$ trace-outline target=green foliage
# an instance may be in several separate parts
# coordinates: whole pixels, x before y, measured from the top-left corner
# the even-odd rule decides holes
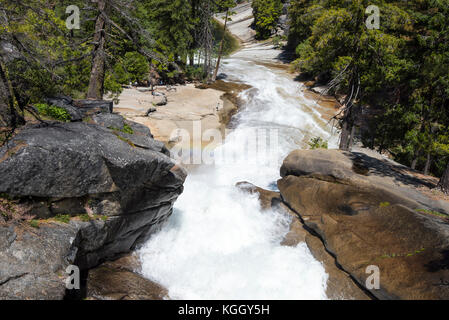
[[[382,152],[387,151],[398,161],[407,165],[413,165],[422,170],[428,164],[431,173],[441,177],[449,160],[449,88],[449,45],[449,2],[428,0],[403,2],[382,0],[369,1],[361,0],[336,1],[304,0],[292,0],[289,8],[291,20],[289,39],[289,46],[296,48],[297,60],[293,63],[297,71],[322,83],[331,83],[330,93],[353,97],[351,103],[355,104],[371,116],[361,129],[363,142],[366,147],[375,148]],[[365,22],[368,16],[364,10],[369,5],[377,5],[380,10],[380,30],[371,30],[366,27]]]
[[[192,17],[192,6],[190,1],[178,0],[147,0],[144,5],[148,19],[154,23],[151,27],[151,32],[158,40],[158,44],[162,50],[172,54],[175,61],[184,60],[194,40],[193,33],[195,26],[198,21],[196,17]]]
[[[382,259],[392,258],[411,257],[424,252],[425,250],[425,248],[421,248],[414,251],[405,253],[395,253],[385,254],[380,257]]]
[[[134,132],[132,128],[127,124],[125,123],[123,128],[122,131],[123,132],[129,134],[134,134]]]
[[[59,214],[55,216],[52,219],[59,222],[66,223],[66,224],[70,222],[71,216],[69,215]]]
[[[273,37],[272,41],[273,45],[276,49],[280,49],[282,46],[284,40],[285,42],[285,37],[281,36],[276,36],[274,37]]]
[[[6,69],[20,109],[31,104],[41,102],[43,98],[62,93],[78,100],[86,97],[92,66],[92,54],[96,43],[92,42],[95,32],[95,22],[98,16],[96,5],[86,0],[62,0],[56,3],[46,0],[30,0],[25,3],[12,0],[2,0],[2,9],[6,12],[7,23],[0,25],[0,41],[12,44],[17,50],[5,59]],[[235,5],[235,0],[221,0],[217,1],[203,0],[146,0],[127,2],[126,6],[120,6],[115,2],[106,1],[108,20],[106,24],[105,69],[104,84],[105,98],[117,101],[124,84],[135,83],[146,85],[150,79],[150,71],[157,71],[165,83],[184,81],[184,74],[189,78],[199,79],[205,76],[204,72],[199,72],[199,65],[187,65],[187,59],[197,55],[201,45],[201,28],[206,21],[212,22],[215,49],[223,36],[218,23],[213,22],[213,14],[220,11],[225,11]],[[66,9],[68,5],[77,5],[81,10],[81,28],[77,30],[67,30],[65,23],[68,16]],[[224,55],[229,54],[238,47],[238,41],[229,34],[224,34]],[[209,16],[202,20],[203,8],[207,4],[212,7]],[[95,10],[82,10],[89,8]]]
[[[93,219],[88,215],[90,214],[83,214],[79,216],[80,220],[84,222],[89,222]]]
[[[186,79],[190,81],[195,80],[199,80],[204,79],[205,76],[204,71],[202,66],[186,66],[185,73]]]
[[[129,125],[125,123],[123,127],[124,128],[118,129],[120,128],[111,127],[113,126],[109,127],[108,128],[114,131],[120,132],[128,134],[134,134],[134,133],[133,129]]]
[[[39,220],[33,220],[35,219],[29,221],[29,225],[34,228],[39,228],[40,226]]]
[[[88,214],[81,214],[83,215],[79,215],[79,219],[84,222],[88,222],[98,220],[106,221],[108,217],[103,215],[92,215],[92,216]]]
[[[449,216],[445,214],[443,214],[439,212],[426,209],[418,209],[415,211],[428,214],[444,218],[449,218]]]
[[[254,24],[256,32],[256,39],[266,39],[270,37],[277,26],[280,17],[282,12],[283,5],[281,0],[253,0],[252,4],[254,19]]]
[[[137,83],[141,83],[148,78],[149,70],[150,68],[148,60],[143,56],[136,52],[127,52],[122,60],[120,57],[114,68],[114,72],[117,77],[117,81],[121,84]]]
[[[212,25],[213,29],[212,31],[214,39],[215,45],[215,52],[218,53],[219,45],[224,35],[223,51],[223,55],[225,56],[229,55],[239,49],[240,45],[238,40],[227,31],[225,34],[223,31],[223,25],[222,25],[218,22],[219,21],[213,20]]]
[[[134,143],[130,140],[127,138],[123,137],[115,131],[114,133],[118,139],[128,144],[132,147],[136,147]]]
[[[314,137],[316,138],[312,138],[308,144],[312,150],[315,149],[328,149],[328,141],[326,141],[320,137]]]
[[[381,208],[389,207],[390,205],[390,203],[388,202],[381,202],[379,205],[380,209]]]
[[[52,118],[53,119],[65,122],[70,122],[71,118],[70,114],[63,108],[56,106],[50,106],[47,104],[43,103],[39,103],[34,105],[38,111],[40,115],[41,115]]]
[[[323,9],[320,5],[313,5],[314,1],[310,0],[291,0],[289,10],[289,17],[290,21],[288,39],[288,43],[291,48],[295,48],[301,43],[305,41],[310,35],[314,20],[318,17]]]

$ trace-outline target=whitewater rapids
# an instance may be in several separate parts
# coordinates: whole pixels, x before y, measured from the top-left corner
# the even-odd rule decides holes
[[[243,150],[249,131],[256,129],[265,129],[277,136],[268,145],[267,158],[249,159],[248,153],[236,152],[238,160],[233,163],[219,163],[212,166],[202,166],[190,174],[185,183],[185,190],[175,204],[174,213],[161,231],[154,235],[139,251],[144,276],[168,288],[170,299],[326,299],[326,285],[328,276],[321,263],[314,259],[304,242],[294,247],[280,246],[292,219],[281,212],[270,210],[262,210],[256,195],[250,195],[235,187],[236,182],[247,181],[264,188],[275,190],[282,160],[292,150],[306,147],[311,137],[319,136],[330,141],[332,147],[335,143],[328,126],[314,109],[314,102],[306,99],[299,90],[299,83],[292,80],[284,71],[259,65],[253,61],[235,57],[224,60],[221,72],[227,75],[226,81],[248,83],[252,88],[245,91],[240,96],[244,104],[233,120],[233,129],[223,145],[217,148],[216,153]]]

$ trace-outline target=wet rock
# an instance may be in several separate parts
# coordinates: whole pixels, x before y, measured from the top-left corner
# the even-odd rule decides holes
[[[347,273],[337,267],[335,263],[335,259],[327,252],[322,242],[315,236],[310,233],[304,226],[300,219],[299,215],[290,209],[287,205],[282,202],[280,193],[263,189],[246,182],[240,182],[235,185],[242,190],[251,194],[258,194],[261,204],[264,209],[272,209],[283,212],[291,216],[290,230],[280,245],[296,247],[300,242],[306,242],[312,254],[318,261],[322,262],[327,274],[329,275],[326,293],[330,299],[349,300],[355,299],[360,300],[369,299],[369,296],[361,289],[354,282]]]
[[[309,233],[307,233],[305,237],[305,241],[312,254],[317,260],[322,262],[326,272],[329,276],[327,283],[326,294],[329,299],[336,300],[370,300],[371,298],[365,290],[356,285],[355,281],[351,279],[350,275],[336,266],[335,259],[332,255],[327,252],[321,240],[317,237]]]
[[[148,116],[152,113],[157,111],[157,109],[155,108],[149,108],[145,114],[147,116]]]
[[[313,87],[315,85],[315,81],[307,81],[303,83],[305,84],[304,85],[309,88]]]
[[[244,181],[245,182],[239,182],[235,185],[241,190],[247,192],[251,194],[258,194],[259,198],[260,201],[263,209],[269,209],[275,207],[281,203],[280,195],[279,192],[270,191],[256,186],[248,182]]]
[[[216,80],[223,80],[228,78],[227,74],[223,73],[219,73],[217,76]]]
[[[94,269],[90,270],[87,280],[87,295],[88,299],[105,300],[158,300],[167,299],[169,291],[160,285],[145,278],[139,274],[141,267],[140,263],[135,255],[128,255],[115,261],[105,263]]]
[[[315,86],[310,89],[310,90],[315,93],[322,95],[326,95],[328,91],[328,88],[324,86]]]

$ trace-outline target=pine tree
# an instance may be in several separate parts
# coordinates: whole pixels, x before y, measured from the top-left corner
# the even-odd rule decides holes
[[[231,0],[223,0],[219,2],[219,6],[218,10],[220,11],[225,10],[226,12],[224,20],[223,33],[223,35],[220,44],[219,52],[215,70],[212,78],[212,82],[216,80],[220,64],[221,59],[223,54],[224,44],[226,32],[227,31],[226,29],[228,21],[233,13],[232,11],[231,13],[231,8],[235,6],[235,1]]]
[[[447,167],[444,173],[439,182],[439,185],[442,190],[446,193],[449,194],[449,162],[447,166]]]
[[[94,99],[102,99],[104,92],[105,71],[106,57],[105,47],[106,45],[106,19],[105,15],[106,5],[106,0],[97,0],[98,12],[96,19],[93,39],[92,64],[88,89],[87,98]]]
[[[257,31],[256,38],[261,39],[266,39],[271,36],[272,32],[276,29],[279,19],[280,15],[281,17],[283,5],[281,0],[253,0],[252,4],[254,19],[255,30]]]

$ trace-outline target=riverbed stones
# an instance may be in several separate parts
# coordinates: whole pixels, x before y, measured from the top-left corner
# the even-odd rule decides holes
[[[449,262],[448,258],[449,246],[449,220],[445,217],[447,213],[434,201],[426,198],[412,187],[426,183],[407,171],[399,165],[383,159],[377,159],[361,154],[331,150],[298,150],[291,153],[285,160],[281,170],[282,179],[277,182],[283,201],[300,215],[306,227],[321,239],[328,252],[335,256],[337,263],[357,281],[360,286],[367,288],[367,280],[370,275],[367,271],[368,266],[377,266],[380,271],[380,288],[371,290],[371,294],[380,299],[449,299],[449,293]]]

